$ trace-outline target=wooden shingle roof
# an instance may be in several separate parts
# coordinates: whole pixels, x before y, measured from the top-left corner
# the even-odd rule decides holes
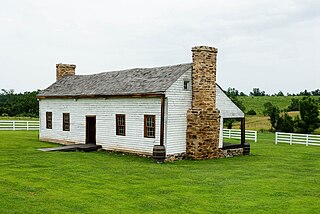
[[[183,74],[188,70],[192,68],[192,63],[185,64],[182,64],[170,66],[147,68],[137,68],[119,71],[106,72],[89,75],[81,75],[67,76],[57,81],[46,89],[39,92],[38,95],[39,98],[46,97],[59,97],[104,96],[124,95],[141,94],[146,94],[163,93]]]

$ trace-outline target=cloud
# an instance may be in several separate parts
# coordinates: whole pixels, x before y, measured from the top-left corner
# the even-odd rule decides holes
[[[319,41],[320,1],[301,1],[264,1],[242,1],[176,0],[148,1],[144,0],[130,1],[100,1],[96,0],[86,1],[42,1],[30,0],[28,1],[4,1],[0,10],[0,24],[2,28],[0,36],[0,60],[2,72],[6,74],[6,79],[0,79],[1,88],[13,88],[20,91],[44,88],[51,84],[55,77],[55,63],[77,63],[77,74],[95,73],[104,70],[111,70],[135,67],[147,67],[181,63],[191,61],[191,47],[197,45],[211,45],[219,48],[218,63],[218,82],[225,88],[229,86],[248,92],[254,87],[260,87],[269,93],[281,91],[297,92],[306,88],[312,90],[320,86],[319,68]],[[303,73],[303,78],[299,77]]]

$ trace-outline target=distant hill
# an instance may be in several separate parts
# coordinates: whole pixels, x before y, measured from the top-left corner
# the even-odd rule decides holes
[[[246,112],[252,109],[258,114],[256,115],[263,115],[264,105],[264,103],[269,102],[270,102],[274,105],[279,106],[280,110],[284,110],[290,105],[291,101],[292,98],[301,99],[304,97],[302,96],[239,96],[238,99],[242,102],[246,109]],[[319,100],[320,96],[312,96],[315,100]]]

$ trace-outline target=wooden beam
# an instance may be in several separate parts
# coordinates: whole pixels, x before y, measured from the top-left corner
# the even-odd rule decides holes
[[[163,93],[161,96],[161,114],[160,129],[160,145],[163,146],[164,144],[164,127],[165,111],[165,96]]]
[[[245,118],[241,118],[241,145],[243,146],[245,142]]]
[[[123,97],[127,98],[128,97],[138,98],[145,97],[162,97],[162,95],[165,95],[161,92],[157,93],[143,93],[125,94],[106,95],[68,95],[63,95],[45,96],[36,96],[36,98],[41,99],[71,99],[88,98],[98,98]]]

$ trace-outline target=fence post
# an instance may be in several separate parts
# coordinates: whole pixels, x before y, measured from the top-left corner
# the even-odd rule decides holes
[[[290,145],[292,145],[292,133],[290,133]]]
[[[15,121],[13,121],[13,130],[15,130]]]
[[[276,132],[276,135],[275,144],[278,144],[278,132]]]
[[[227,130],[229,131],[228,135],[229,137],[227,138],[231,139],[231,129]]]
[[[257,142],[257,131],[253,132],[255,133],[255,142]]]
[[[306,138],[306,146],[308,146],[309,136],[307,133]]]
[[[29,121],[27,121],[27,132],[29,129]]]

